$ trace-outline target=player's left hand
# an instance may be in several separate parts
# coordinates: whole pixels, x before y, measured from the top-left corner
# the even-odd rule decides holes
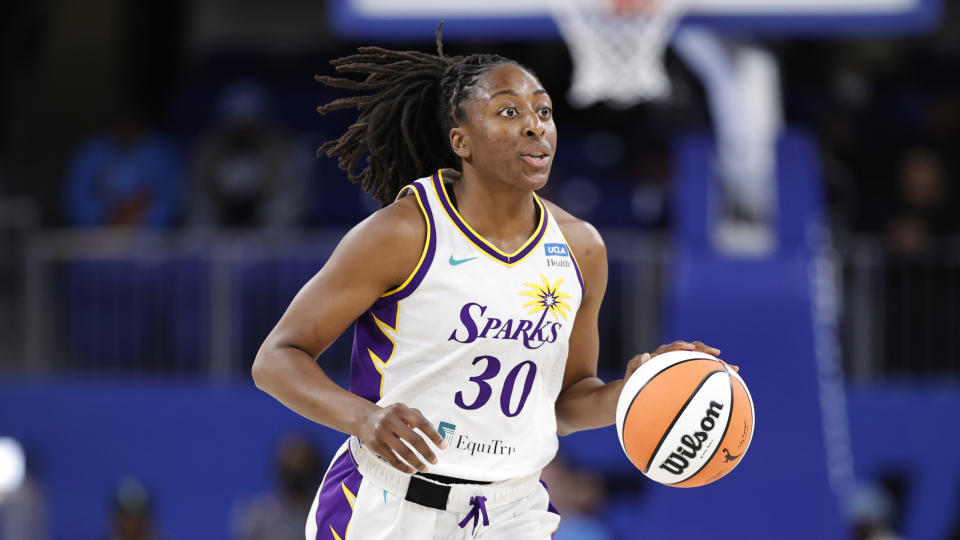
[[[705,344],[699,341],[689,342],[679,340],[668,344],[661,345],[651,353],[644,353],[634,356],[628,363],[625,374],[624,380],[628,379],[641,365],[656,356],[667,352],[680,350],[687,351],[698,351],[706,353],[719,358],[720,349]],[[739,366],[728,364],[735,371],[739,371]]]

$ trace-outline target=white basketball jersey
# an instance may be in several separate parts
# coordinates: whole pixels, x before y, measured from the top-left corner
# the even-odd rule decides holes
[[[519,250],[507,255],[473,231],[452,204],[441,172],[406,186],[417,199],[427,221],[427,237],[421,258],[413,274],[397,288],[386,293],[357,320],[351,365],[351,391],[382,406],[400,402],[420,410],[442,435],[448,448],[438,452],[438,464],[429,466],[430,473],[484,481],[496,481],[538,472],[552,459],[558,446],[554,405],[562,384],[570,334],[582,298],[583,286],[579,270],[562,232],[544,204],[534,195],[540,218],[535,232]]]

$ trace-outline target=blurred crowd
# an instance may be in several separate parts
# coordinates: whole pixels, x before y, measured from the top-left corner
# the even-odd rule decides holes
[[[37,97],[27,95],[46,70],[59,68],[44,48],[73,46],[55,35],[62,14],[21,4],[6,23],[21,30],[9,36],[3,90],[3,152],[0,158],[1,197],[28,195],[40,209],[37,225],[264,228],[349,224],[372,210],[330,158],[313,159],[313,148],[340,133],[349,120],[349,115],[316,116],[314,107],[337,96],[311,80],[314,73],[330,73],[327,60],[350,52],[358,44],[337,39],[321,18],[311,22],[313,35],[270,51],[269,37],[243,34],[204,41],[190,24],[202,9],[174,2],[165,8],[128,6],[115,9],[117,32],[109,46],[126,48],[129,54],[89,76],[109,78],[117,83],[109,95],[83,94],[62,99],[73,106],[83,99],[86,108],[56,120],[78,126],[56,135],[27,117]],[[884,235],[893,251],[905,254],[931,251],[938,240],[957,233],[958,221],[949,210],[956,198],[957,156],[953,150],[960,139],[960,48],[956,10],[948,6],[945,23],[933,34],[910,38],[767,41],[780,62],[787,124],[811,130],[819,141],[835,224],[840,230]],[[555,96],[561,144],[548,194],[598,225],[626,225],[643,228],[665,226],[671,140],[684,131],[710,128],[702,88],[682,62],[672,55],[667,58],[675,90],[669,100],[619,111],[602,105],[573,110],[562,97],[569,83],[570,59],[555,53],[564,46],[561,41],[509,42],[448,43],[450,54],[479,50],[504,54],[532,67]],[[48,134],[53,152],[16,152]],[[299,2],[286,2],[273,18],[296,19]],[[397,46],[430,50],[430,35],[421,43],[404,43]],[[20,98],[30,98],[18,112]]]
[[[324,24],[322,4],[308,8],[317,18],[305,18],[302,3],[290,0],[268,15],[286,26],[285,42],[246,18],[267,16],[259,11],[229,13],[235,31],[198,30],[196,19],[225,8],[210,0],[203,8],[176,2],[165,8],[131,5],[117,13],[127,34],[118,34],[113,45],[130,48],[108,75],[121,83],[109,96],[82,94],[95,114],[72,108],[63,120],[86,128],[50,136],[50,155],[24,145],[47,134],[45,126],[31,123],[7,101],[0,177],[10,178],[8,193],[34,201],[37,227],[131,227],[158,230],[252,232],[260,235],[352,226],[376,208],[376,203],[348,181],[333,159],[313,156],[320,143],[340,135],[353,118],[347,111],[319,117],[314,108],[340,95],[312,80],[314,73],[330,74],[329,60],[353,51],[359,44],[341,39]],[[818,143],[834,235],[842,252],[848,238],[870,239],[877,247],[882,267],[871,292],[885,308],[881,323],[889,356],[879,368],[886,373],[936,373],[958,369],[949,359],[960,353],[960,343],[949,330],[956,318],[932,307],[960,301],[955,272],[960,220],[952,210],[960,197],[956,187],[960,164],[954,149],[960,146],[960,9],[948,3],[943,23],[934,33],[910,37],[764,41],[779,62],[785,124],[808,131]],[[498,41],[448,42],[447,54],[481,51],[504,54],[534,69],[554,96],[560,139],[552,177],[543,195],[599,227],[658,233],[669,230],[673,143],[680,134],[712,127],[703,85],[676,54],[666,55],[674,90],[669,99],[622,110],[600,105],[576,110],[563,99],[572,67],[560,41]],[[38,49],[25,51],[6,94],[11,99],[51,61]],[[52,33],[57,21],[23,8],[40,30]],[[922,364],[901,362],[923,334]],[[422,43],[400,43],[392,46],[431,50],[427,35]]]
[[[311,80],[314,73],[330,73],[328,61],[361,45],[339,38],[326,23],[325,3],[287,0],[266,11],[250,5],[237,10],[215,0],[194,3],[170,2],[160,6],[118,3],[87,9],[47,2],[13,2],[4,17],[3,82],[0,86],[0,201],[24,198],[37,208],[33,226],[96,226],[269,228],[351,224],[373,208],[329,158],[313,159],[313,149],[345,128],[350,115],[316,116],[314,107],[337,96]],[[764,41],[779,60],[787,124],[810,130],[819,140],[835,226],[844,231],[882,235],[897,254],[932,252],[937,241],[957,233],[958,221],[948,209],[956,202],[957,144],[960,134],[958,10],[947,1],[945,20],[934,33],[913,37]],[[555,97],[561,143],[547,195],[599,225],[657,228],[669,224],[665,203],[671,178],[670,143],[677,134],[710,126],[701,84],[675,55],[667,56],[674,92],[668,100],[621,111],[600,105],[578,111],[565,103],[571,65],[560,40],[549,41],[448,43],[449,54],[483,50],[513,57],[534,69]],[[430,51],[432,35],[419,42],[395,45]],[[84,29],[70,26],[71,17],[83,17]],[[56,82],[75,81],[64,94]],[[85,33],[101,35],[91,44]]]
[[[311,152],[298,146],[285,129],[277,125],[270,112],[270,98],[263,86],[250,80],[229,83],[216,98],[214,120],[200,135],[186,155],[168,135],[146,121],[144,112],[122,103],[105,129],[80,142],[68,164],[63,187],[63,208],[67,224],[82,227],[112,226],[167,228],[180,225],[259,229],[299,225],[305,210],[301,207]]]
[[[825,177],[831,190],[831,210],[835,225],[843,232],[882,234],[893,252],[904,256],[933,252],[958,232],[959,219],[949,210],[958,200],[956,185],[960,162],[955,150],[960,139],[960,77],[956,68],[960,61],[956,10],[948,2],[947,17],[940,29],[932,35],[896,41],[872,40],[848,41],[839,48],[829,42],[796,42],[783,46],[785,103],[793,120],[814,129],[820,144]]]

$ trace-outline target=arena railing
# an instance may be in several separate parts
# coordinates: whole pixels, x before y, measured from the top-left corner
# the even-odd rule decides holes
[[[300,287],[320,268],[345,231],[329,229],[294,234],[100,231],[61,230],[32,233],[25,238],[20,269],[21,312],[4,318],[18,326],[19,354],[9,354],[2,366],[5,371],[40,374],[200,376],[222,379],[246,377],[257,348]],[[958,377],[960,371],[960,269],[960,242],[937,243],[938,249],[908,255],[892,252],[882,238],[858,236],[837,241],[838,289],[842,291],[839,330],[844,370],[848,379]],[[613,374],[622,370],[621,363],[638,351],[648,350],[662,341],[662,301],[671,268],[670,243],[664,235],[623,229],[602,229],[608,250],[610,277],[600,321],[602,371]],[[346,369],[351,343],[349,331],[320,358],[334,369]]]
[[[20,348],[23,352],[6,363],[5,370],[30,374],[197,376],[224,379],[247,376],[258,347],[301,286],[321,267],[345,231],[341,229],[291,233],[145,232],[122,230],[61,230],[30,233],[24,241],[21,271],[22,286]],[[623,230],[604,230],[610,262],[610,278],[601,323],[602,359],[609,359],[601,370],[620,371],[614,359],[625,358],[658,342],[662,283],[670,254],[663,236]],[[352,340],[349,331],[320,358],[335,369],[346,369]]]

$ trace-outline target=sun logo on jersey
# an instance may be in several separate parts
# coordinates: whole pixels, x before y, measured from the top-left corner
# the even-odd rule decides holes
[[[548,280],[543,274],[539,274],[544,284],[528,283],[523,284],[533,290],[526,290],[519,293],[521,295],[534,298],[522,306],[525,308],[530,307],[529,315],[542,311],[551,313],[559,320],[560,317],[567,318],[567,311],[571,310],[570,305],[564,300],[571,298],[571,296],[558,290],[565,279],[561,278],[552,286]]]

